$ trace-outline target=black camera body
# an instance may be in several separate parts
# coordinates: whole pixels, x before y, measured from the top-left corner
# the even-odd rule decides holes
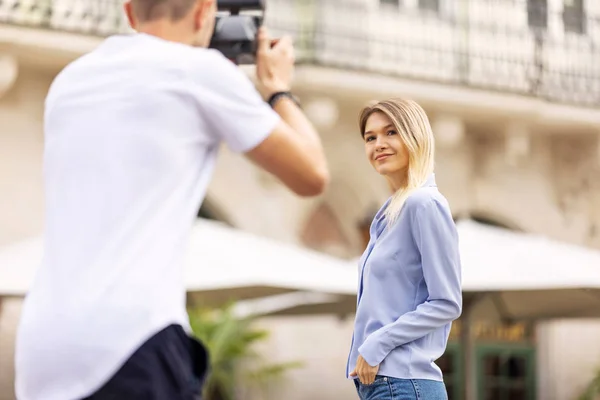
[[[237,65],[244,64],[255,64],[257,44],[256,39],[258,29],[263,23],[265,8],[264,0],[218,0],[218,12],[216,20],[215,27],[209,48],[216,49]],[[246,11],[252,11],[252,13],[240,13]]]

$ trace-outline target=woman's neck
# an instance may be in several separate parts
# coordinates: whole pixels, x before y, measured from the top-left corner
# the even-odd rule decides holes
[[[389,186],[392,192],[393,193],[394,193],[406,187],[408,182],[407,174],[405,173],[400,173],[402,174],[388,175],[386,176],[388,183]]]

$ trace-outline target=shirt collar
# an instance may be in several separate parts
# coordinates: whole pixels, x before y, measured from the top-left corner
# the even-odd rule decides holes
[[[424,187],[437,187],[435,179],[435,173],[432,173],[427,179],[425,183],[421,186]]]

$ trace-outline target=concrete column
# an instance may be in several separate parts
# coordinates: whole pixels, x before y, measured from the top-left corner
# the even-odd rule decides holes
[[[439,188],[448,199],[455,217],[467,217],[472,204],[473,178],[473,154],[471,143],[468,139],[464,120],[455,115],[441,114],[431,118],[432,129],[436,140],[436,175],[438,186],[442,182],[446,183]]]
[[[14,242],[40,233],[43,223],[43,195],[42,172],[43,138],[43,107],[48,88],[54,76],[43,69],[26,68],[20,65],[18,75],[9,91],[0,96],[0,192],[2,196],[0,203],[0,244]]]
[[[0,98],[12,88],[17,80],[19,69],[18,63],[15,57],[7,54],[0,53]]]
[[[505,155],[507,164],[511,166],[516,166],[521,161],[529,156],[531,151],[531,141],[529,129],[523,123],[517,122],[512,122],[507,125],[505,133]]]
[[[466,128],[463,120],[459,117],[455,115],[444,114],[442,115],[436,115],[433,119],[431,123],[438,147],[453,149],[464,143],[466,132]]]
[[[339,106],[336,101],[329,97],[313,97],[303,102],[303,108],[307,116],[315,126],[319,130],[331,129],[337,125],[340,113]]]
[[[5,297],[0,299],[0,393],[0,400],[15,400],[14,387],[14,346],[17,328],[22,306],[22,298],[14,297]]]
[[[599,131],[596,137],[596,163],[600,168],[600,133]]]

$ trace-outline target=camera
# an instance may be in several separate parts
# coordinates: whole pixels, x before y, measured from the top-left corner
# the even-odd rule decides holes
[[[256,59],[257,42],[256,41],[257,31],[263,22],[265,9],[265,4],[264,0],[218,0],[218,13],[216,18],[215,27],[209,47],[217,50],[237,65],[244,64],[254,64]]]

